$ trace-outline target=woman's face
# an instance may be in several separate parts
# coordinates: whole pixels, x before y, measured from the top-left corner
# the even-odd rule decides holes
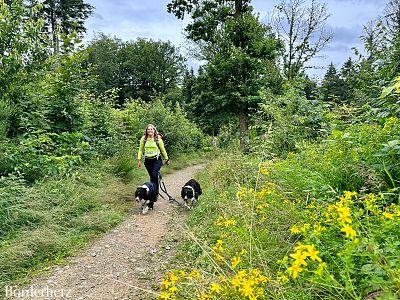
[[[154,127],[150,126],[147,128],[147,134],[150,136],[154,136],[155,131]]]

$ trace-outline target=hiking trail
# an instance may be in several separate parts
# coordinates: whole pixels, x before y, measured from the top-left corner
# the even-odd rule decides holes
[[[153,299],[157,298],[160,283],[165,271],[164,266],[173,258],[176,246],[180,242],[181,230],[176,225],[184,220],[187,210],[170,203],[159,196],[158,200],[154,206],[154,210],[150,210],[146,215],[141,215],[141,208],[135,203],[133,194],[136,187],[132,187],[132,209],[129,215],[120,225],[104,235],[96,239],[75,255],[67,259],[65,264],[53,267],[49,273],[33,280],[26,289],[42,290],[47,288],[53,294],[49,297],[37,297],[33,299],[45,299],[102,300]],[[205,167],[203,165],[195,165],[163,176],[169,194],[181,202],[180,195],[181,187],[200,170]],[[32,297],[18,297],[17,299],[32,299]]]

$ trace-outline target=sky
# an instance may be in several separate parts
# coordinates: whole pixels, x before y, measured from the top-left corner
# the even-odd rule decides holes
[[[169,41],[180,48],[182,52],[186,57],[190,56],[186,51],[188,43],[185,39],[183,30],[190,20],[179,20],[166,11],[166,5],[171,1],[163,0],[85,0],[95,7],[94,13],[86,22],[87,34],[84,40],[88,41],[100,32],[117,37],[125,41],[138,39],[138,37],[156,40]],[[319,53],[319,57],[314,59],[312,63],[318,69],[311,69],[307,71],[310,76],[322,78],[326,71],[326,67],[332,62],[339,70],[348,57],[354,57],[352,47],[363,50],[363,45],[360,37],[363,31],[363,26],[381,14],[388,0],[327,0],[327,5],[330,16],[327,21],[327,27],[333,32],[334,36],[330,44]],[[253,0],[252,2],[255,12],[259,13],[260,21],[266,22],[271,13],[280,0]],[[193,58],[188,58],[188,65],[197,69],[200,63]]]

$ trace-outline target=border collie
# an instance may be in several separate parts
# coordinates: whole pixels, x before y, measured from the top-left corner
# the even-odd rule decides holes
[[[157,200],[157,192],[156,185],[151,182],[147,182],[137,188],[135,194],[135,199],[137,203],[141,203],[142,209],[142,214],[146,214],[147,213],[149,209],[153,209],[154,202],[158,201]]]
[[[184,206],[191,210],[191,206],[195,205],[198,201],[199,196],[202,194],[202,190],[200,184],[194,179],[190,179],[182,188],[181,192],[181,196],[184,201]]]

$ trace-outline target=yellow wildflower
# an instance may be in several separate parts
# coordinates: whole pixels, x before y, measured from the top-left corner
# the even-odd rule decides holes
[[[256,299],[254,292],[253,286],[253,282],[249,280],[243,282],[243,285],[241,289],[242,295],[249,298],[251,300]]]
[[[200,277],[200,273],[199,271],[195,269],[196,270],[192,270],[189,274],[187,278],[189,279],[189,280],[198,278]]]
[[[292,266],[287,269],[287,270],[291,275],[293,279],[296,279],[297,278],[299,273],[304,270],[300,267],[300,265],[298,264],[293,264]]]
[[[199,296],[199,298],[197,299],[202,300],[206,300],[211,299],[210,295],[209,295],[206,293],[200,293]]]
[[[298,251],[294,252],[296,253],[290,254],[290,257],[294,258],[296,260],[300,261],[304,260],[307,256],[306,254],[305,256],[305,252],[303,252],[299,250]]]
[[[218,284],[213,282],[212,284],[211,282],[211,286],[210,290],[213,292],[220,293],[222,290],[221,286]]]
[[[297,234],[301,232],[299,228],[295,225],[290,228],[290,232],[293,234]]]
[[[239,264],[241,260],[240,256],[235,256],[231,261],[232,268],[234,268]]]
[[[345,225],[341,230],[341,232],[344,232],[346,237],[351,238],[352,238],[356,237],[357,233],[356,232],[351,226],[347,225]]]
[[[243,187],[243,188],[240,189],[236,194],[236,198],[240,200],[247,192],[247,189]]]
[[[232,225],[233,227],[236,223],[236,221],[232,219],[228,219],[230,220],[226,220],[224,223],[225,227],[228,227]]]
[[[394,219],[394,215],[391,213],[387,211],[386,211],[382,214],[385,218],[393,220]]]
[[[168,288],[171,284],[172,286],[172,281],[171,283],[168,279],[164,278],[162,280],[162,286],[166,288]]]
[[[173,284],[179,280],[179,277],[172,273],[171,272],[170,279],[171,283]]]
[[[168,293],[169,292],[164,291],[160,293],[159,298],[160,299],[172,299],[171,296],[173,296]]]
[[[353,196],[356,197],[357,197],[358,193],[357,195],[357,192],[355,192],[345,191],[344,194],[344,198],[347,200],[351,200]]]
[[[320,252],[315,249],[313,245],[310,245],[308,248],[307,252],[305,252],[305,255],[309,256],[313,261],[318,260],[316,261],[320,262],[322,261],[320,257],[318,257],[318,255]]]

